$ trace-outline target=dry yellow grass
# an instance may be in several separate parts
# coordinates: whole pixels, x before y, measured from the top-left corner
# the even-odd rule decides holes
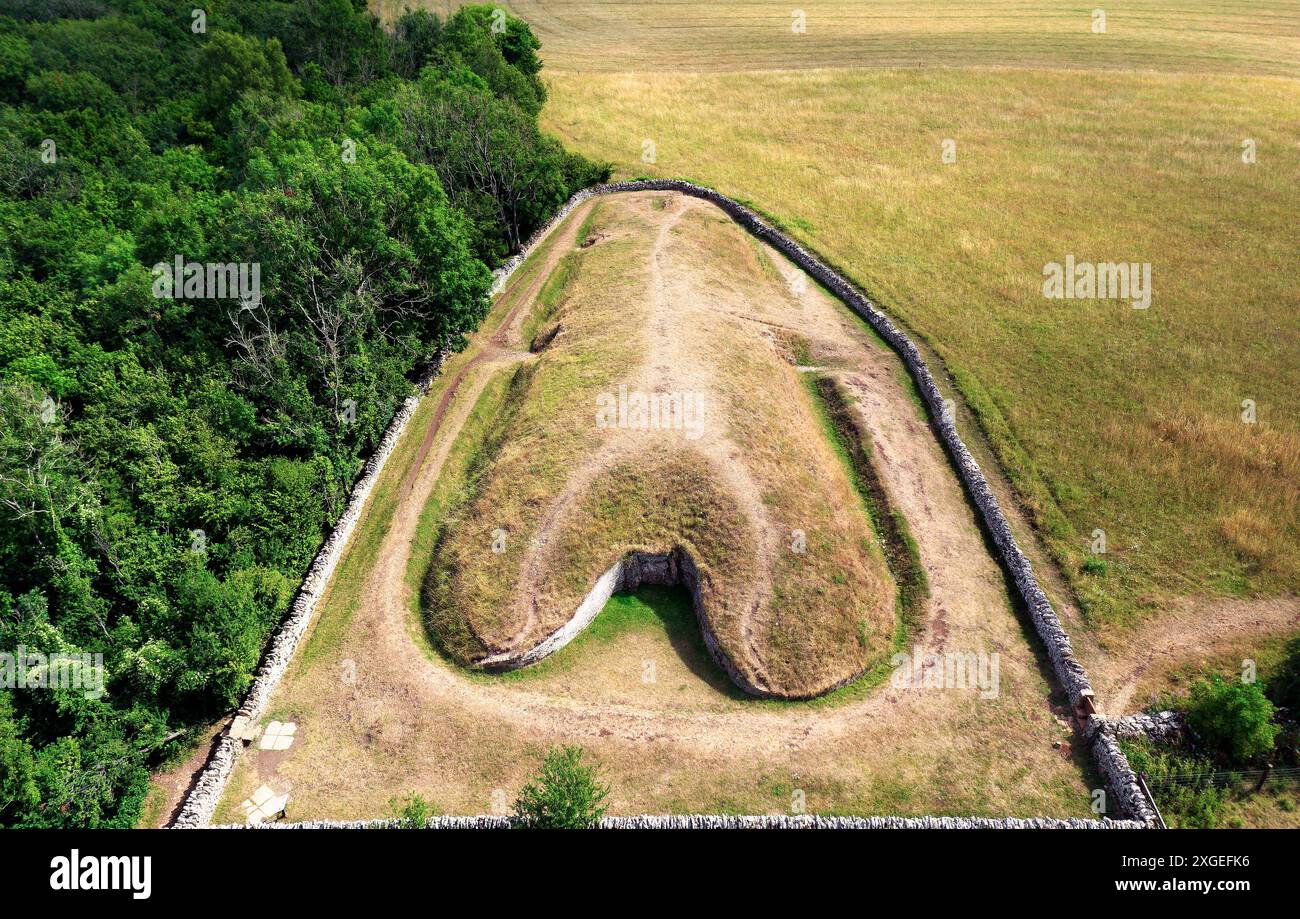
[[[1093,621],[1115,626],[1156,610],[1168,597],[1195,593],[1249,595],[1300,591],[1300,360],[1300,286],[1295,275],[1300,84],[1288,79],[1047,72],[827,70],[744,74],[552,74],[546,121],[566,142],[589,155],[612,159],[621,175],[656,174],[690,177],[757,203],[855,278],[931,347],[946,364]],[[1153,305],[1143,312],[1119,300],[1051,300],[1042,295],[1043,267],[1069,254],[1081,261],[1151,262]],[[1097,528],[1107,535],[1106,566],[1081,570]],[[1242,138],[1255,141],[1259,161],[1242,163]],[[1225,538],[1222,522],[1241,534],[1247,519],[1254,538]],[[942,162],[944,139],[956,141],[956,163]],[[1247,398],[1255,403],[1257,424],[1240,420]],[[655,163],[640,160],[646,139],[655,141]]]
[[[544,57],[549,71],[740,71],[842,67],[1022,66],[1083,69],[1141,69],[1294,75],[1300,72],[1300,10],[1288,0],[1253,0],[1249,3],[1220,0],[1131,0],[1075,5],[1033,0],[847,0],[723,0],[704,4],[690,0],[513,0],[500,4],[528,22],[542,40]],[[444,13],[464,4],[445,0],[374,0],[371,7],[388,19],[405,8],[421,7]],[[1092,11],[1101,6],[1106,12],[1105,34],[1093,33]],[[796,10],[804,12],[804,32],[795,33]]]

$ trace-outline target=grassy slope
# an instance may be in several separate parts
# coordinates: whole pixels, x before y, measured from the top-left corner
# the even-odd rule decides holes
[[[635,363],[638,341],[623,334],[614,323],[589,323],[592,334],[581,354],[554,347],[542,358],[546,370],[519,380],[508,397],[509,424],[498,422],[493,431],[496,442],[484,457],[489,464],[470,503],[447,526],[447,536],[437,548],[439,562],[431,572],[428,594],[431,623],[447,651],[462,662],[483,654],[483,645],[470,630],[470,625],[489,641],[500,640],[517,628],[510,599],[520,564],[549,497],[558,493],[579,460],[599,444],[602,433],[592,423],[594,394],[613,388],[620,369]],[[612,310],[634,281],[635,246],[630,238],[611,243],[600,249],[601,263],[609,269],[603,280],[615,280],[603,292],[602,305]],[[539,299],[555,310],[564,291],[554,283],[557,277],[566,280],[589,274],[568,254],[557,272],[545,281]],[[496,530],[508,533],[504,552],[498,555],[490,551]],[[545,440],[546,450],[532,449],[537,438]],[[524,331],[534,323],[529,316]]]
[[[815,401],[789,366],[783,347],[758,335],[750,321],[729,319],[725,325],[715,320],[707,330],[689,325],[683,330],[712,365],[731,441],[740,446],[761,495],[771,526],[782,534],[802,529],[807,537],[806,553],[791,552],[786,538],[773,564],[773,617],[755,629],[757,645],[767,648],[766,665],[783,685],[810,684],[816,673],[860,671],[892,643],[896,627],[892,595],[895,588],[868,517],[860,510],[848,471],[836,461],[834,440],[824,436]],[[782,310],[795,307],[788,287],[767,254],[720,212],[707,207],[685,215],[675,225],[676,259],[694,268],[697,284],[685,299],[711,304],[718,315],[764,308],[779,323]],[[860,654],[853,669],[842,663]]]
[[[548,126],[586,154],[613,159],[622,174],[686,175],[762,204],[874,294],[942,356],[1094,622],[1117,626],[1184,594],[1270,594],[1300,590],[1300,306],[1300,288],[1294,278],[1300,88],[1293,80],[1142,74],[958,70],[826,71],[740,74],[553,74]],[[1154,305],[1144,313],[1118,301],[1048,300],[1041,296],[1042,267],[1068,254],[1082,261],[1135,260],[1153,265]],[[1108,534],[1107,566],[1092,575],[1081,572],[1094,528]],[[1250,427],[1239,421],[1242,399],[1256,400],[1260,422]],[[1240,142],[1253,137],[1261,154],[1254,166],[1241,163]],[[943,138],[957,140],[957,163],[947,166],[939,158]],[[657,163],[640,162],[641,140],[656,140]]]

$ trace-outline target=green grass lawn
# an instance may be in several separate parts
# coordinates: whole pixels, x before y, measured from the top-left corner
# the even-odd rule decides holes
[[[684,588],[646,585],[634,592],[614,594],[587,628],[561,650],[532,666],[518,670],[488,675],[488,679],[524,681],[563,672],[578,663],[586,651],[602,645],[609,645],[631,634],[643,634],[667,640],[690,669],[734,698],[743,697],[713,661],[705,647],[690,595]]]

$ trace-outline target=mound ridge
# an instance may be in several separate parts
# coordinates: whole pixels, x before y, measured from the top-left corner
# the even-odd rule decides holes
[[[880,663],[894,649],[896,590],[855,485],[822,426],[814,395],[804,383],[779,324],[763,318],[802,306],[766,251],[707,202],[672,194],[646,193],[600,201],[589,212],[573,251],[539,295],[533,315],[520,320],[536,353],[514,371],[504,409],[476,459],[472,494],[447,518],[425,588],[429,629],[444,650],[465,665],[493,668],[526,665],[561,646],[593,611],[593,594],[640,580],[680,582],[691,591],[707,646],[739,687],[755,695],[800,698],[825,693]]]

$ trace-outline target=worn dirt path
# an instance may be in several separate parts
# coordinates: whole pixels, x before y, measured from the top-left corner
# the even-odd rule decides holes
[[[708,318],[702,314],[720,310],[720,300],[702,297],[692,284],[692,272],[684,266],[685,259],[673,252],[672,231],[686,213],[710,208],[697,199],[683,196],[667,197],[664,212],[649,261],[653,296],[650,321],[655,333],[651,338],[641,388],[653,392],[691,392],[705,394],[709,404],[718,405],[716,374],[707,354],[693,346],[697,328],[707,327]],[[707,457],[713,471],[753,525],[758,536],[753,578],[737,605],[743,612],[741,630],[746,669],[759,688],[769,688],[767,671],[754,639],[754,622],[772,589],[772,570],[780,534],[772,524],[760,488],[753,479],[735,442],[722,431],[715,431],[695,442],[695,448]]]
[[[1296,634],[1300,629],[1300,598],[1278,598],[1261,600],[1185,600],[1156,620],[1139,627],[1112,644],[1122,645],[1090,658],[1090,677],[1107,703],[1108,711],[1121,715],[1142,709],[1150,700],[1138,696],[1138,690],[1144,683],[1156,681],[1186,663],[1210,659],[1238,651],[1248,656],[1253,642],[1259,639]]]

